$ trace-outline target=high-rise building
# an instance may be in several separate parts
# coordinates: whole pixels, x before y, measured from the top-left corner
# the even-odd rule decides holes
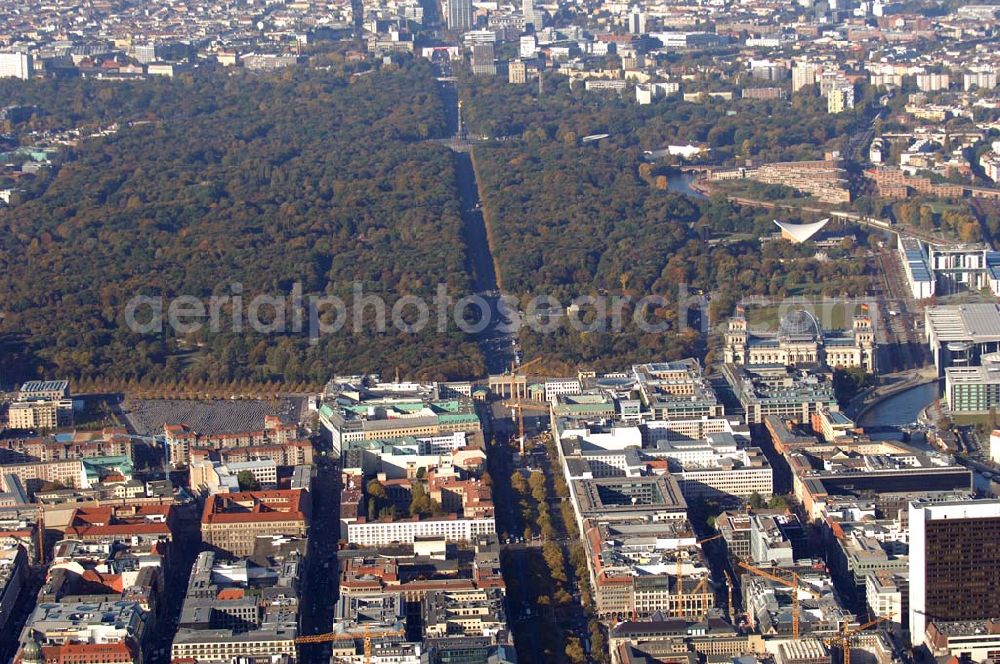
[[[628,18],[628,29],[631,34],[640,35],[646,33],[646,14],[640,8],[636,7],[631,9]]]
[[[798,91],[807,86],[814,85],[817,81],[819,69],[818,65],[808,62],[796,62],[793,67],[792,72],[792,89],[793,93]]]
[[[841,113],[854,108],[855,102],[855,94],[853,86],[846,86],[833,89],[829,93],[827,98],[828,104],[828,113],[834,114]]]
[[[916,77],[917,88],[922,91],[929,92],[945,90],[949,88],[951,82],[949,74],[933,73],[919,74]]]
[[[0,53],[0,78],[17,78],[25,80],[30,79],[32,72],[32,59],[30,55],[26,53]]]
[[[534,0],[522,0],[522,13],[524,20],[524,26],[526,30],[530,26],[537,30],[542,29],[542,12],[536,9],[534,5]]]
[[[984,69],[980,70],[972,71],[963,74],[963,90],[968,91],[977,88],[984,90],[990,90],[996,87],[998,79],[995,71],[991,69]]]
[[[448,0],[448,29],[453,30],[468,31],[472,26],[472,13],[473,11],[472,0]]]
[[[534,35],[521,35],[519,42],[519,56],[523,59],[529,59],[535,57],[537,49],[537,42]]]
[[[525,63],[521,60],[511,60],[508,65],[508,82],[512,84],[524,84],[527,80],[527,72]]]
[[[139,62],[143,64],[149,64],[158,60],[157,48],[155,43],[149,42],[151,43],[137,44],[133,45],[133,57]]]
[[[477,75],[496,75],[495,53],[493,44],[489,43],[473,44],[472,52],[471,65],[473,73]]]
[[[916,501],[909,506],[910,549],[909,568],[909,621],[912,643],[923,643],[929,623],[982,620],[1000,616],[1000,531],[1000,499],[935,503]]]

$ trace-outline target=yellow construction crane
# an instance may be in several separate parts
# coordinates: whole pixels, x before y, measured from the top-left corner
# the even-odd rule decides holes
[[[842,652],[842,664],[850,664],[850,640],[862,632],[882,622],[891,619],[888,617],[876,617],[876,618],[851,630],[848,621],[843,621],[841,631],[835,636],[824,640],[825,643],[832,647],[839,647]]]
[[[295,639],[295,644],[307,644],[324,643],[336,641],[356,641],[359,637],[363,639],[364,649],[364,664],[372,664],[373,639],[403,637],[406,633],[401,629],[395,629],[371,631],[366,627],[362,635],[339,632],[330,632],[321,634],[300,636]]]
[[[790,572],[791,576],[790,580],[740,561],[738,566],[758,576],[764,577],[783,585],[792,588],[793,632],[793,638],[798,640],[800,632],[800,622],[799,591],[802,590],[813,597],[817,599],[823,596],[819,593],[810,589],[801,587],[798,574],[794,572]]]
[[[516,414],[518,421],[519,440],[520,452],[523,457],[525,449],[524,412],[526,407],[524,403],[524,395],[517,392],[515,386],[518,376],[526,377],[526,370],[544,359],[544,356],[539,356],[517,367],[511,366],[511,370],[494,383],[502,386],[506,385],[509,389],[511,397],[514,399],[514,403],[511,407],[516,410]]]
[[[675,617],[684,617],[685,613],[684,606],[684,598],[683,575],[681,550],[678,550],[676,558],[676,578],[677,600],[675,607]],[[696,546],[721,538],[722,534],[717,535],[694,542]],[[697,593],[705,584],[704,578],[693,592]]]

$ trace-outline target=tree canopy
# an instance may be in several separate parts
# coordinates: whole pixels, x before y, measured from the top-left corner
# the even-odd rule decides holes
[[[430,64],[417,60],[401,70],[388,68],[361,73],[298,69],[269,74],[218,72],[142,86],[94,81],[3,82],[4,99],[37,107],[29,122],[38,127],[122,123],[117,134],[84,141],[65,155],[56,176],[29,193],[27,202],[0,211],[0,280],[6,315],[0,331],[26,342],[9,355],[31,375],[146,377],[216,381],[245,380],[323,383],[333,371],[380,371],[436,379],[482,373],[482,358],[474,342],[452,325],[410,333],[369,324],[310,339],[306,331],[260,334],[228,324],[235,305],[223,306],[220,329],[181,333],[169,328],[137,334],[124,321],[125,306],[135,295],[205,298],[241,294],[246,304],[259,293],[287,298],[298,283],[304,295],[337,295],[351,305],[353,287],[386,299],[388,308],[405,294],[430,296],[441,283],[457,296],[469,291],[452,153],[443,146],[423,140],[444,135],[444,115]],[[286,304],[286,322],[291,320],[293,304]]]

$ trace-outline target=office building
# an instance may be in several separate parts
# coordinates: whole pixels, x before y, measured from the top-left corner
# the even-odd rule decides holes
[[[421,611],[423,635],[425,639],[448,637],[488,636],[506,628],[506,616],[504,604],[504,593],[498,588],[486,588],[467,590],[437,590],[426,593],[421,601]]]
[[[493,43],[478,43],[472,45],[471,67],[474,74],[479,75],[496,75],[495,49]]]
[[[980,357],[982,366],[949,367],[945,369],[945,400],[949,410],[953,413],[984,414],[997,411],[1000,407],[1000,353],[990,353]]]
[[[300,490],[277,490],[273,491],[253,491],[212,495],[206,499],[201,522],[202,539],[205,544],[219,552],[239,557],[252,555],[257,537],[283,535],[303,537],[307,534],[311,509],[308,492]]]
[[[750,515],[750,557],[756,565],[766,566],[770,565],[789,566],[801,555],[805,544],[805,531],[795,514],[769,513],[762,511]]]
[[[993,303],[967,303],[969,304],[929,306],[925,310],[925,334],[939,375],[943,376],[947,367],[966,367],[979,365],[983,355],[1000,351],[1000,305]]]
[[[470,398],[463,397],[441,398],[438,384],[382,383],[370,377],[355,377],[334,378],[327,386],[323,402],[319,409],[319,422],[330,437],[334,450],[338,454],[353,442],[447,435],[456,432],[465,432],[475,439],[480,439],[481,424]]]
[[[833,580],[826,571],[822,560],[800,559],[793,565],[782,565],[776,575],[789,578],[793,572],[797,575],[798,587],[794,591],[792,585],[748,573],[742,575],[743,605],[746,609],[749,620],[765,638],[780,636],[789,639],[793,630],[793,603],[791,598],[792,592],[798,592],[800,602],[809,602],[808,610],[800,611],[800,634],[808,636],[831,635],[841,630],[844,621],[850,624],[856,620],[855,616],[842,606],[834,590]],[[829,654],[818,661],[829,662]],[[810,663],[816,660],[806,659]]]
[[[525,30],[531,28],[535,31],[541,30],[543,26],[542,11],[535,8],[534,4],[534,0],[522,0],[522,12]]]
[[[496,528],[495,519],[491,516],[487,518],[462,518],[452,515],[448,517],[421,519],[417,517],[393,521],[389,519],[370,521],[362,516],[347,526],[348,543],[363,546],[384,546],[396,543],[413,543],[416,539],[432,537],[441,537],[450,542],[471,542],[478,536],[495,534]]]
[[[798,91],[807,86],[816,85],[821,68],[817,64],[806,62],[795,62],[792,69],[792,89],[793,93]]]
[[[671,362],[660,362],[632,366],[632,374],[642,405],[650,411],[653,420],[687,420],[722,417],[725,413],[723,405],[704,376],[700,363],[693,358]]]
[[[839,409],[829,374],[791,368],[780,365],[760,365],[749,367],[726,363],[723,367],[723,374],[743,407],[747,424],[763,424],[768,415],[772,415],[803,423],[810,422],[812,415],[823,409],[834,411]]]
[[[571,492],[581,525],[584,518],[607,522],[640,518],[655,521],[667,521],[675,519],[686,519],[687,505],[676,479],[669,475],[649,477],[581,479],[571,483]]]
[[[26,53],[0,53],[0,78],[16,78],[24,80],[30,79],[32,74],[32,56]]]
[[[55,381],[29,381],[23,384],[18,391],[17,397],[18,401],[51,400],[56,400],[69,398],[69,381],[61,380]]]
[[[983,662],[992,661],[1000,649],[1000,621],[993,619],[947,622],[932,622],[927,629],[926,642],[932,653],[938,659],[951,658],[961,661]]]
[[[916,238],[908,237],[899,233],[897,247],[904,273],[912,295],[914,299],[926,299],[932,297],[936,290],[936,281],[930,266],[929,258],[922,243]]]
[[[448,0],[447,5],[447,25],[449,30],[459,31],[463,32],[471,29],[472,25],[473,5],[472,0]]]
[[[512,84],[523,84],[527,82],[527,68],[523,60],[511,60],[508,64],[508,82]]]
[[[8,406],[8,427],[13,429],[32,430],[43,430],[73,425],[73,403],[70,397],[68,381],[61,381],[30,381],[23,384],[18,392],[16,401]]]
[[[38,652],[39,645],[46,659],[36,661],[109,662],[143,662],[142,649],[147,626],[145,612],[136,601],[114,601],[93,601],[47,602],[39,603],[29,617],[20,635],[19,651],[15,661],[24,661],[29,653]]]
[[[714,607],[714,597],[708,584],[709,569],[695,543],[696,539],[686,519],[652,523],[640,520],[609,523],[585,521],[584,542],[598,616],[605,619],[620,620],[630,617],[647,618],[657,614],[696,618],[704,615]],[[684,593],[678,591],[678,568],[686,588]]]
[[[634,7],[630,9],[628,16],[628,31],[634,35],[641,35],[646,33],[646,25],[647,21],[645,12],[640,7]]]
[[[855,105],[855,91],[853,86],[843,86],[832,89],[827,96],[828,107],[827,110],[829,114],[838,114],[853,109]]]
[[[135,44],[132,49],[132,55],[140,64],[148,64],[158,61],[158,56],[157,49],[155,44],[150,42],[151,43]]]
[[[537,40],[535,35],[522,35],[519,40],[519,55],[521,59],[530,59],[535,57],[537,50]]]
[[[0,630],[5,629],[8,621],[11,616],[27,575],[28,561],[25,549],[21,545],[0,548]]]
[[[220,560],[213,552],[200,552],[193,566],[178,623],[178,629],[171,646],[171,656],[175,661],[193,657],[198,660],[234,662],[266,655],[273,661],[275,656],[284,656],[283,662],[295,661],[296,654],[295,638],[298,634],[299,600],[306,547],[306,539],[291,537],[262,537],[256,542],[252,557],[234,562]]]
[[[8,427],[12,429],[42,431],[72,425],[73,421],[72,400],[61,400],[59,401],[29,401],[12,403],[8,408]]]
[[[937,294],[950,294],[964,292],[976,292],[988,289],[995,295],[1000,295],[1000,252],[993,251],[987,244],[956,244],[954,245],[934,245],[929,247],[922,245],[927,253],[929,266],[935,278]]]
[[[906,629],[908,625],[909,611],[909,581],[908,570],[900,570],[880,569],[865,575],[865,595],[866,603],[872,615],[885,617],[890,627],[897,629]]]
[[[916,500],[909,506],[910,552],[909,583],[909,621],[912,643],[926,642],[929,624],[993,619],[1000,615],[1000,531],[1000,500],[977,500],[930,504]]]
[[[724,511],[716,519],[716,527],[723,538],[730,556],[740,560],[748,559],[751,554],[751,514],[746,511]]]

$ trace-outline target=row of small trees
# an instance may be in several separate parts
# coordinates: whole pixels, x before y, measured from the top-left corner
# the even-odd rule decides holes
[[[390,498],[384,485],[377,479],[371,479],[366,486],[368,517],[370,521],[386,517],[396,518],[400,516],[399,509]],[[410,516],[418,516],[439,515],[444,513],[439,502],[431,498],[425,483],[422,479],[415,479],[411,482],[409,507],[407,511]]]

